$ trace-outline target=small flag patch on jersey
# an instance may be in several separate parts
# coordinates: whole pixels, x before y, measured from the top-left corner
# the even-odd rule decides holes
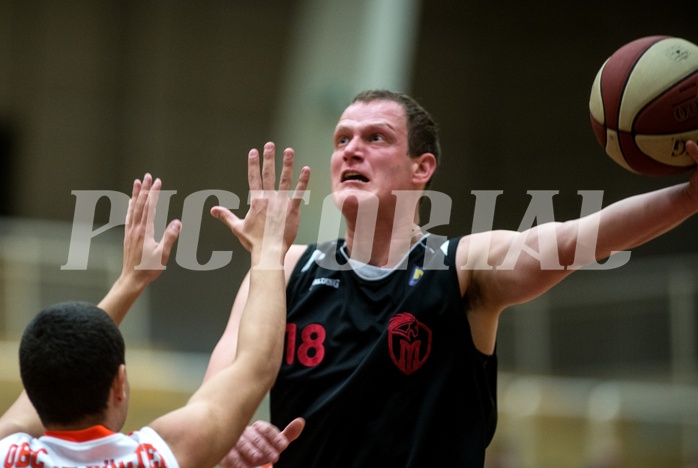
[[[424,273],[424,272],[420,267],[415,265],[412,271],[411,277],[409,281],[409,286],[414,286],[420,280]]]

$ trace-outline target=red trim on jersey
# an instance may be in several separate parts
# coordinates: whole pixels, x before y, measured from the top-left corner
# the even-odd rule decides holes
[[[75,442],[85,442],[110,436],[116,433],[102,425],[97,425],[82,430],[68,431],[46,431],[43,435],[57,438],[68,441]]]

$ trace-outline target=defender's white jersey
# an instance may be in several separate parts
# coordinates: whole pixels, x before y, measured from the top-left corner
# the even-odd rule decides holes
[[[149,427],[145,427],[128,435],[113,432],[102,426],[95,426],[84,430],[73,431],[48,432],[38,439],[23,433],[17,433],[0,440],[0,458],[3,468],[53,468],[179,468],[178,463],[169,447],[161,437]]]

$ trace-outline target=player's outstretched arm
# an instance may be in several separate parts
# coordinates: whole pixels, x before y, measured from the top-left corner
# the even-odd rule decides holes
[[[558,250],[550,252],[557,257],[548,264],[557,263],[563,267],[542,269],[540,261],[525,253],[519,254],[518,263],[498,273],[502,278],[512,276],[511,287],[506,288],[510,294],[520,295],[522,299],[527,300],[545,291],[571,272],[584,266],[607,258],[614,252],[630,250],[658,237],[679,225],[698,211],[698,172],[694,171],[689,182],[629,197],[614,203],[593,214],[577,219],[560,223],[548,223],[537,226],[524,233],[516,233],[510,238],[514,240],[522,236],[528,236],[526,242],[533,251],[544,252],[546,239],[554,238]],[[698,146],[691,140],[687,146],[690,155],[698,162]],[[497,262],[505,258],[510,244],[505,241],[501,244],[507,249],[499,249]],[[506,297],[507,291],[498,291]],[[581,255],[586,250],[589,255]]]
[[[248,162],[248,177],[251,193],[250,209],[242,220],[224,207],[213,207],[211,213],[229,227],[251,254],[251,267],[249,275],[249,295],[241,321],[237,356],[218,372],[206,380],[185,406],[154,421],[151,425],[169,444],[182,467],[202,468],[214,466],[231,450],[266,393],[272,385],[280,366],[285,328],[285,282],[283,266],[285,255],[297,233],[300,208],[300,194],[306,189],[310,173],[308,167],[302,170],[292,198],[290,196],[294,153],[289,149],[285,151],[278,191],[275,190],[274,145],[268,142],[264,148],[262,165],[257,150],[250,151]]]
[[[129,204],[125,226],[123,262],[122,272],[109,291],[99,304],[99,307],[106,311],[118,325],[119,325],[132,305],[145,288],[161,274],[161,269],[151,270],[135,268],[143,262],[156,259],[164,265],[168,261],[171,249],[179,233],[182,224],[177,220],[172,221],[168,226],[162,240],[156,243],[153,237],[153,216],[162,182],[157,178],[154,182],[151,174],[146,174],[143,179],[134,181],[132,196]],[[0,439],[17,432],[23,432],[37,438],[44,433],[44,428],[32,404],[24,391],[7,411],[0,418]]]
[[[698,171],[694,171],[689,182],[634,196],[616,202],[591,215],[574,220],[558,223],[554,222],[538,225],[524,232],[501,231],[474,234],[463,238],[459,244],[458,261],[459,265],[498,265],[498,268],[462,269],[459,273],[462,291],[473,287],[471,323],[477,322],[473,330],[473,337],[478,341],[477,329],[481,326],[486,337],[479,349],[484,352],[493,349],[497,314],[507,306],[527,301],[539,296],[570,274],[583,266],[608,258],[613,252],[626,251],[639,246],[667,232],[698,212]],[[689,140],[687,149],[692,158],[698,162],[698,144]],[[541,257],[552,255],[548,268],[542,267]],[[486,249],[472,248],[479,243],[490,247]],[[528,253],[526,249],[540,254],[538,259]],[[511,250],[518,254],[512,257]],[[549,267],[556,264],[557,268]]]

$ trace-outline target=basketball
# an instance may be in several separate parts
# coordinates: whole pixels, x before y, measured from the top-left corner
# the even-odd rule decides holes
[[[613,53],[605,62],[597,73],[592,86],[589,105],[592,127],[598,141],[612,159],[627,170],[641,175],[658,176],[677,174],[689,170],[694,166],[694,162],[685,150],[686,140],[698,140],[698,46],[681,38],[666,36],[651,36],[638,39],[626,44]]]

